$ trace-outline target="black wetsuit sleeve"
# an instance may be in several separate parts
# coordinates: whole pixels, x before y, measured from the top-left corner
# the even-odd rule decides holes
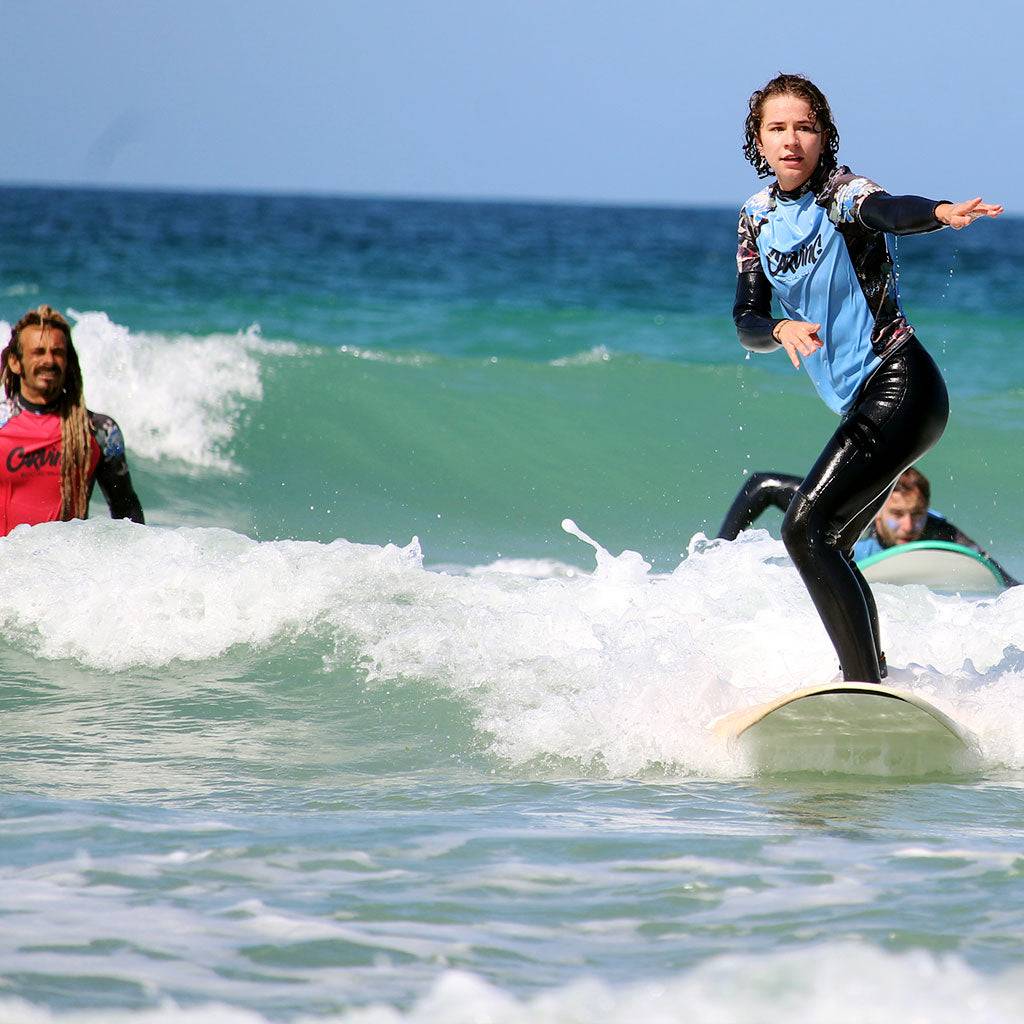
[[[108,504],[112,519],[127,519],[140,524],[144,523],[143,509],[132,483],[127,463],[123,439],[118,425],[110,417],[92,413],[90,419],[94,435],[102,454],[95,472],[94,480],[99,486]]]
[[[859,212],[860,219],[865,226],[874,230],[899,235],[923,233],[937,230],[946,226],[935,217],[935,208],[946,200],[938,201],[917,196],[893,196],[883,191],[877,191],[863,198]]]
[[[738,273],[733,317],[741,344],[752,352],[771,352],[781,348],[781,343],[774,338],[772,332],[781,319],[773,318],[771,308],[773,292],[770,281],[761,269]]]
[[[119,466],[113,462],[103,462],[98,466],[95,478],[108,504],[112,519],[125,519],[141,524],[145,522],[142,506],[133,486],[125,460],[121,458]]]
[[[770,505],[786,512],[802,481],[800,476],[767,472],[759,472],[751,475],[737,494],[727,513],[717,534],[720,539],[733,540],[743,530],[749,527]]]
[[[1019,586],[1020,582],[1011,576],[994,558],[970,537],[952,523],[937,515],[928,514],[925,529],[922,534],[922,539],[931,540],[939,540],[960,545],[976,552],[992,562],[1004,578],[1008,586]]]

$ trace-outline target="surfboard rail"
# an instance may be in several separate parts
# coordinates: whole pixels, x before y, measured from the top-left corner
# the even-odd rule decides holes
[[[756,769],[771,772],[807,771],[864,774],[922,775],[968,768],[976,744],[969,731],[925,698],[910,691],[878,684],[839,682],[801,688],[771,700],[728,713],[710,723],[710,731],[728,747],[742,752]]]
[[[768,715],[804,698],[834,694],[858,694],[903,701],[928,714],[959,739],[966,741],[966,737],[960,726],[946,714],[925,699],[911,692],[890,687],[880,684],[844,682],[807,687],[785,694],[779,698],[723,715],[713,721],[711,727],[714,734],[726,740],[737,738]]]

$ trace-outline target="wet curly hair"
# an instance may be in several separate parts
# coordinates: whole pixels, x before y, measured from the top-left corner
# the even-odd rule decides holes
[[[764,106],[767,100],[775,96],[790,95],[806,100],[823,136],[823,146],[820,164],[830,168],[836,166],[839,143],[839,134],[827,99],[821,90],[803,75],[780,73],[763,87],[752,94],[749,100],[749,111],[745,123],[744,157],[752,164],[760,177],[771,176],[772,170],[758,150],[757,143]]]

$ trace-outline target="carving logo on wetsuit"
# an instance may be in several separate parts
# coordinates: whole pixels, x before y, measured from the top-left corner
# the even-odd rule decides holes
[[[811,241],[807,243],[799,249],[791,252],[781,252],[773,248],[769,249],[766,255],[769,273],[773,276],[794,272],[802,267],[815,264],[822,252],[823,246],[822,238],[820,234]]]
[[[60,464],[60,451],[54,450],[38,449],[26,452],[24,447],[19,446],[12,449],[7,456],[6,463],[7,470],[12,473],[24,470],[39,470],[49,466],[54,467]]]

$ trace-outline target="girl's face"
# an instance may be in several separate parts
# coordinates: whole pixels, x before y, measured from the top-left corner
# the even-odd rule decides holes
[[[808,101],[785,93],[771,97],[763,103],[760,129],[757,142],[759,151],[775,174],[781,189],[791,191],[804,184],[816,169],[823,147],[822,132],[813,116]]]

